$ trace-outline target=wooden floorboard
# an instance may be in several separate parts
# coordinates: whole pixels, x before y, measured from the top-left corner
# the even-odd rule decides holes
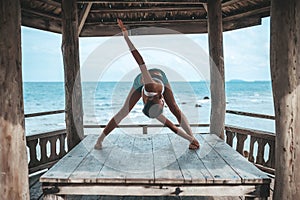
[[[200,150],[192,151],[188,149],[189,143],[175,134],[165,133],[156,134],[155,136],[134,137],[130,134],[116,133],[107,137],[104,143],[101,151],[92,149],[98,136],[89,135],[82,143],[63,158],[61,162],[48,171],[41,179],[44,182],[55,183],[53,177],[59,178],[58,183],[88,183],[131,184],[166,184],[170,185],[175,184],[187,184],[189,188],[191,184],[208,184],[208,186],[215,183],[219,184],[224,183],[237,184],[253,180],[252,173],[256,176],[256,168],[246,168],[249,163],[245,160],[242,169],[238,161],[240,156],[238,153],[232,155],[232,149],[222,141],[218,141],[208,135],[202,137],[202,135],[196,135],[201,145]],[[69,190],[70,191],[62,194],[77,194],[79,196],[68,195],[66,199],[75,199],[90,200],[95,199],[130,200],[141,199],[150,200],[154,199],[169,200],[182,199],[191,200],[195,199],[200,200],[237,200],[244,199],[244,197],[210,197],[168,196],[153,196],[149,197],[139,196],[80,196],[79,194],[99,194],[112,195],[116,194],[123,195],[130,194],[138,195],[135,190],[128,193],[116,192],[103,192],[99,193],[99,190],[93,193],[84,191],[84,187],[80,189],[84,192],[79,193]],[[39,176],[33,176],[30,180],[30,189],[31,199],[41,199],[42,192],[39,180]],[[241,195],[247,193],[227,193],[232,190],[225,189],[221,194],[222,190],[214,188],[210,192],[200,193],[203,195],[215,195],[219,194],[228,195]],[[159,194],[154,192],[154,195],[168,195],[165,193]],[[271,195],[274,186],[271,183]],[[188,193],[190,196],[195,194]],[[204,190],[208,190],[206,186]],[[197,191],[196,195],[200,195]],[[143,193],[140,195],[147,195]]]
[[[238,197],[186,197],[166,196],[148,197],[144,197],[126,196],[70,196],[70,195],[66,197],[69,200],[241,200],[244,198]]]
[[[91,196],[78,196],[68,195],[67,198],[69,200],[244,200],[244,197],[183,197],[165,196],[149,197],[137,196],[139,197],[131,196]],[[30,185],[30,199],[33,200],[39,200],[43,198],[42,193],[41,184],[38,180],[41,175],[41,174],[29,179]],[[270,179],[272,180],[270,187],[271,187],[270,195],[269,199],[272,199],[274,187],[274,178]]]

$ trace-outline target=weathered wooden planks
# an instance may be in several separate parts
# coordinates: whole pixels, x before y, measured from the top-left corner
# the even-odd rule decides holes
[[[117,134],[110,134],[106,139],[103,144],[104,146],[100,154],[98,150],[92,149],[89,153],[82,161],[75,170],[70,176],[69,178],[69,182],[79,183],[83,183],[85,182],[90,183],[97,182],[97,177],[100,172],[105,164],[112,150],[115,146],[115,142],[119,139],[119,135]],[[91,135],[87,137],[93,137],[93,141],[91,146],[93,146],[97,138],[96,136]]]
[[[126,134],[118,133],[119,134],[120,134],[119,138],[106,161],[103,167],[97,176],[97,182],[106,183],[125,183],[126,181],[125,176],[126,178],[126,168],[128,164],[126,160],[130,158],[129,157],[133,144],[134,140],[134,138],[127,135]],[[101,151],[97,152],[101,154]]]
[[[127,161],[128,163],[126,168],[127,172],[126,177],[126,183],[135,183],[137,179],[141,183],[153,183],[154,181],[154,165],[152,147],[153,149],[152,142],[152,138],[150,137],[135,137],[134,140],[132,148],[129,157],[130,157]]]
[[[154,136],[152,140],[153,142],[153,149],[154,163],[155,183],[166,183],[164,184],[184,183],[184,178],[182,174],[174,152],[173,147],[169,139],[169,138],[168,134],[159,134]]]
[[[213,179],[209,172],[207,170],[203,163],[199,158],[196,152],[197,151],[189,150],[187,147],[189,146],[189,142],[176,135],[171,133],[170,135],[169,133],[169,138],[172,144],[175,155],[181,171],[183,175],[185,184],[186,183],[194,183],[192,184],[207,183],[212,182],[214,181],[209,181]],[[202,151],[201,147],[198,151]]]
[[[188,149],[189,142],[174,134],[170,133],[169,134],[161,133],[156,135],[139,137],[126,134],[120,131],[109,135],[110,139],[104,140],[103,146],[103,150],[94,150],[93,146],[96,140],[97,136],[91,135],[88,136],[58,163],[44,175],[42,176],[41,181],[45,183],[68,183],[59,186],[60,190],[60,194],[80,194],[124,195],[134,194],[139,195],[175,195],[177,186],[181,188],[178,190],[181,195],[191,195],[202,194],[213,195],[214,188],[219,189],[227,190],[232,187],[231,191],[222,191],[222,194],[226,196],[249,194],[260,195],[261,185],[269,185],[269,179],[252,164],[215,135],[196,135],[201,145],[200,149],[196,151]]]
[[[210,134],[205,135],[205,139],[209,145],[213,145],[214,150],[219,154],[222,159],[226,162],[228,166],[232,168],[232,170],[236,172],[242,180],[243,183],[254,183],[252,182],[261,183],[268,183],[270,180],[268,176],[264,173],[254,166],[254,164],[248,162],[246,158],[242,157],[237,151],[232,151],[232,148],[225,143],[221,140]]]
[[[202,145],[202,151],[197,151],[197,153],[209,173],[213,178],[207,181],[211,181],[216,184],[240,184],[242,181],[238,174],[234,171],[232,169],[216,151],[215,152],[213,141],[211,141],[211,145],[205,140],[207,136],[211,135],[210,134],[208,134],[203,137],[199,136],[201,135],[196,135],[196,137]],[[215,139],[219,139],[214,135],[212,135]]]
[[[64,157],[57,163],[46,173],[41,177],[40,181],[43,182],[73,182],[68,179],[77,167],[84,159],[86,157],[93,147],[93,145],[96,140],[96,136],[95,135],[91,135],[89,136],[88,136]]]

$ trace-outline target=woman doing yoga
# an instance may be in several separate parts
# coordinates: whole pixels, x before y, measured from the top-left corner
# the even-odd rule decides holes
[[[188,122],[185,116],[180,109],[176,103],[171,87],[165,74],[162,70],[156,68],[147,70],[146,64],[144,62],[142,57],[132,43],[128,36],[127,30],[120,19],[118,19],[117,22],[122,31],[125,40],[132,54],[136,61],[139,66],[141,72],[135,79],[132,87],[123,106],[117,114],[112,118],[104,129],[102,133],[99,137],[95,145],[95,149],[101,149],[103,140],[110,132],[116,128],[120,121],[126,117],[142,96],[144,104],[143,112],[147,117],[151,118],[155,118],[169,128],[175,133],[179,135],[190,142],[189,149],[198,149],[200,145],[198,141],[194,137]],[[165,101],[168,106],[170,110],[176,117],[183,130],[174,125],[172,122],[163,115],[163,110]]]

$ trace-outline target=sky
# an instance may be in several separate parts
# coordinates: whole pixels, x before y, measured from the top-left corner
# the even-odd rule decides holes
[[[177,35],[147,36],[130,36],[133,42],[142,55],[148,67],[158,67],[164,69],[171,81],[190,81],[209,80],[209,74],[208,38],[207,34],[192,34],[188,35],[178,34]],[[270,35],[270,19],[265,17],[262,21],[262,25],[225,32],[223,34],[225,77],[226,81],[238,79],[248,81],[270,81],[269,53]],[[123,38],[114,36],[115,37],[99,37],[79,38],[79,45],[82,79],[84,81],[131,81],[138,72],[138,67],[130,54]],[[64,81],[63,61],[61,51],[61,35],[54,33],[39,30],[26,27],[22,27],[22,53],[23,81],[27,82],[44,81]]]

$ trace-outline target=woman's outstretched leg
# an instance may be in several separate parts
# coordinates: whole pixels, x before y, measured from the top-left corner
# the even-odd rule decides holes
[[[192,136],[188,134],[187,133],[176,126],[169,120],[163,115],[162,114],[156,118],[158,119],[158,120],[173,131],[173,132],[177,134],[183,138],[189,141],[190,142],[189,149],[198,149],[200,146],[198,141]]]
[[[168,106],[170,110],[174,115],[177,119],[177,120],[180,125],[185,131],[188,134],[193,137],[194,137],[190,126],[188,121],[186,117],[182,112],[178,106],[175,100],[173,93],[171,89],[171,87],[168,83],[168,85],[166,85],[164,95],[166,103]]]
[[[102,143],[105,137],[112,131],[116,128],[121,121],[123,119],[127,116],[134,106],[137,103],[141,96],[141,93],[137,90],[133,88],[132,88],[127,97],[123,106],[120,110],[109,122],[99,137],[94,147],[96,149],[101,149],[102,147]]]

